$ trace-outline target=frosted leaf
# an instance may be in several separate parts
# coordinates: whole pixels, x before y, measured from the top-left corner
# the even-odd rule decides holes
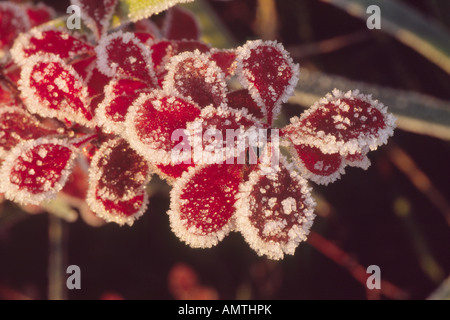
[[[214,246],[225,237],[228,233],[234,229],[235,197],[238,191],[240,183],[242,179],[241,166],[237,165],[215,165],[199,166],[195,168],[190,168],[189,171],[184,173],[181,178],[175,181],[171,193],[171,204],[168,212],[172,231],[183,241],[192,247],[197,248],[206,248]]]
[[[0,157],[5,156],[6,152],[10,150],[22,141],[33,140],[43,136],[56,134],[56,130],[45,127],[40,121],[29,114],[24,110],[13,107],[0,107]]]
[[[105,87],[109,84],[112,79],[112,78],[107,76],[100,72],[95,61],[95,63],[92,64],[96,66],[88,73],[87,78],[85,81],[86,86],[87,85],[89,96],[94,96],[103,94],[104,92]]]
[[[181,177],[185,171],[186,173],[190,168],[195,166],[192,160],[191,163],[170,164],[166,165],[159,164],[155,166],[154,172],[158,174],[160,178],[165,179],[169,184],[173,184],[176,179]]]
[[[269,126],[276,119],[280,111],[282,102],[286,102],[293,93],[298,80],[299,72],[299,66],[293,63],[292,59],[282,45],[272,41],[265,41],[257,40],[247,42],[245,45],[237,49],[237,70],[238,78],[244,88],[248,89],[256,103],[261,107],[263,112],[266,115]]]
[[[78,74],[84,81],[86,83],[88,79],[92,76],[93,70],[95,68],[96,64],[96,59],[95,55],[90,57],[81,59],[78,59],[70,63],[70,64]]]
[[[43,3],[39,3],[36,5],[32,5],[26,4],[25,7],[26,12],[30,22],[31,27],[34,27],[40,25],[53,19],[56,17],[56,13],[53,8],[48,6]]]
[[[225,75],[226,77],[230,77],[234,75],[236,70],[237,65],[236,60],[237,55],[235,50],[224,50],[212,49],[211,55],[210,56],[211,60],[213,60],[222,71]]]
[[[14,43],[12,50],[11,48],[12,57],[17,64],[21,66],[25,64],[30,56],[37,54],[43,55],[47,53],[57,55],[63,59],[70,59],[87,54],[91,54],[94,52],[94,48],[90,45],[82,40],[72,35],[68,34],[66,30],[59,29],[49,26],[44,26],[31,29],[29,32],[21,34]]]
[[[63,121],[68,120],[87,126],[93,126],[91,121],[92,115],[88,109],[88,93],[82,79],[72,66],[68,65],[59,57],[50,55],[40,56],[35,56],[28,58],[22,69],[20,84],[21,97],[28,110],[32,113],[36,113],[44,117],[53,117]]]
[[[293,145],[291,154],[294,156],[294,163],[300,170],[305,178],[313,181],[319,184],[326,185],[335,181],[341,177],[345,172],[344,168],[347,164],[339,153],[327,154],[322,153],[320,149],[318,148],[306,145]]]
[[[162,37],[161,33],[157,25],[150,19],[143,19],[134,23],[134,32],[137,33],[143,33],[150,34],[153,39],[161,39]],[[148,41],[143,41],[144,43]]]
[[[103,143],[92,159],[89,171],[89,188],[95,188],[98,196],[105,200],[117,201],[118,200],[122,201],[131,200],[137,194],[144,189],[150,178],[150,169],[148,163],[130,147],[126,141],[122,139],[116,139]]]
[[[141,43],[142,43],[147,46],[151,46],[154,43],[155,39],[153,35],[149,33],[143,32],[136,32],[135,30],[134,35]]]
[[[189,97],[201,107],[205,107],[211,104],[218,106],[226,101],[227,85],[226,87],[225,76],[215,62],[210,59],[207,55],[200,53],[197,49],[193,52],[184,52],[172,58],[170,62],[166,67],[169,71],[165,79],[163,87],[169,93]]]
[[[190,139],[189,142],[192,147],[193,160],[195,164],[222,163],[235,163],[244,164],[246,151],[251,143],[254,148],[258,142],[258,133],[257,129],[260,125],[258,121],[250,115],[245,108],[239,109],[233,109],[223,105],[218,108],[211,106],[202,109],[201,116],[186,124],[187,133]]]
[[[248,110],[249,114],[253,115],[255,118],[263,120],[264,116],[261,109],[252,98],[249,92],[245,88],[240,90],[236,90],[231,92],[227,94],[228,106],[231,108],[238,110],[245,108]]]
[[[197,50],[202,53],[208,52],[211,50],[210,46],[202,42],[193,40],[182,40],[178,41],[174,40],[170,41],[166,40],[162,40],[156,42],[151,45],[152,54],[152,58],[154,65],[155,71],[158,79],[158,83],[162,86],[163,81],[168,72],[165,65],[169,62],[172,57],[184,52]]]
[[[152,64],[151,50],[146,46],[132,33],[124,33],[121,31],[103,37],[96,48],[98,60],[98,67],[101,72],[110,77],[118,75],[135,78],[156,86],[156,79]]]
[[[81,16],[84,22],[93,32],[97,39],[101,38],[107,31],[118,0],[71,0],[71,4],[79,6],[81,10]]]
[[[366,170],[370,167],[371,163],[367,156],[365,152],[361,152],[363,153],[349,154],[345,157],[345,161],[346,165],[353,167],[357,167]]]
[[[191,12],[177,6],[176,6],[169,9],[166,14],[162,28],[162,35],[166,38],[170,40],[177,40],[190,39],[195,40],[199,39],[201,35],[200,28],[199,24],[196,18]]]
[[[180,142],[177,140],[172,140],[172,135],[176,130],[185,128],[188,121],[192,121],[201,114],[198,106],[181,98],[166,95],[160,91],[155,91],[151,94],[142,94],[133,104],[130,108],[126,117],[126,127],[125,136],[131,146],[153,164],[170,164],[172,161],[172,149]]]
[[[86,200],[90,208],[95,214],[98,217],[108,222],[114,222],[120,225],[129,224],[127,225],[132,226],[134,222],[144,214],[147,208],[149,200],[145,190],[140,192],[129,200],[123,201],[115,201],[104,199],[97,193],[95,189],[89,189],[87,198]]]
[[[1,2],[0,5],[0,58],[6,55],[7,52],[12,45],[16,37],[22,32],[24,32],[30,29],[30,22],[26,13],[24,9],[20,5],[10,2]]]
[[[107,132],[114,132],[119,134],[125,130],[124,123],[126,114],[133,101],[145,90],[150,88],[147,84],[141,81],[130,79],[115,79],[108,84],[104,89],[105,97],[103,101],[97,106],[96,113],[97,124],[104,127]]]
[[[76,155],[76,149],[64,140],[56,139],[43,138],[23,142],[18,145],[9,152],[0,170],[0,175],[2,183],[0,186],[0,192],[5,194],[7,199],[23,204],[30,204],[37,205],[43,201],[53,198],[63,187],[67,180],[73,166]]]
[[[258,170],[251,172],[247,181],[241,184],[236,205],[236,226],[252,249],[259,255],[264,255],[271,259],[278,260],[283,258],[285,254],[294,254],[295,250],[299,243],[306,240],[314,219],[313,209],[315,205],[305,180],[301,177],[289,166],[283,164],[279,170],[274,170],[268,175],[260,164]]]
[[[339,153],[344,156],[374,150],[379,146],[386,143],[388,138],[393,135],[393,130],[395,126],[395,117],[387,112],[387,108],[381,103],[372,99],[371,95],[360,94],[357,90],[344,93],[335,89],[332,94],[328,94],[303,113],[300,118],[296,117],[291,119],[291,124],[282,130],[296,145],[305,144],[320,148],[323,153]]]

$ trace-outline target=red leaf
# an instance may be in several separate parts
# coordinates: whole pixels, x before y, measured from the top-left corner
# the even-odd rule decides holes
[[[210,52],[210,46],[206,44],[199,41],[189,40],[174,41],[176,40],[169,41],[163,40],[155,43],[151,45],[152,54],[152,58],[154,65],[155,71],[158,79],[158,83],[162,86],[162,82],[167,73],[166,65],[170,60],[174,56],[181,53],[189,51],[193,51],[197,50],[202,53]]]
[[[238,90],[228,93],[227,98],[228,102],[228,106],[234,109],[239,110],[243,109],[243,108],[247,109],[249,113],[258,119],[263,119],[264,115],[261,110],[261,109],[252,98],[247,89],[241,89],[243,90]]]
[[[369,150],[374,150],[379,146],[387,142],[388,137],[392,136],[396,118],[387,113],[387,108],[382,104],[368,96],[362,95],[358,91],[343,93],[335,89],[333,95],[329,94],[303,113],[300,118],[291,118],[291,124],[283,129],[283,133],[287,135],[296,145],[307,144],[320,148],[323,153],[339,153],[344,156],[351,154],[365,153]]]
[[[100,72],[98,68],[96,67],[95,67],[89,75],[88,73],[87,84],[87,85],[89,96],[94,96],[105,93],[104,92],[105,86],[110,83],[110,82],[112,78],[107,76]],[[96,65],[96,61],[95,64]]]
[[[71,59],[93,53],[94,48],[92,46],[80,39],[67,33],[67,31],[48,26],[35,28],[26,33],[20,35],[15,42],[11,51],[14,61],[21,66],[25,64],[30,56],[37,54],[43,55],[46,54],[53,54],[58,56],[62,59]]]
[[[264,41],[258,40],[248,42],[237,50],[237,72],[240,81],[244,88],[248,89],[256,103],[260,106],[267,117],[267,121],[270,126],[275,118],[276,119],[280,111],[282,102],[287,102],[288,98],[292,95],[299,76],[299,68],[297,64],[294,64],[288,53],[280,44],[272,41]]]
[[[182,131],[186,127],[186,123],[193,120],[200,115],[200,110],[197,105],[191,103],[183,99],[166,95],[161,92],[155,91],[151,94],[142,94],[133,104],[128,112],[126,120],[126,137],[131,146],[146,158],[150,162],[156,164],[167,164],[172,163],[172,150],[179,144],[177,139],[172,140],[172,135],[177,132],[181,134],[182,143],[186,143],[186,139]],[[183,163],[185,159],[176,159]]]
[[[76,154],[75,148],[63,140],[42,138],[25,142],[20,144],[10,151],[4,162],[0,171],[0,176],[2,180],[0,187],[0,192],[5,193],[5,197],[11,200],[24,204],[32,204],[37,205],[43,201],[53,198],[63,187],[67,180],[73,166]]]
[[[51,20],[55,17],[56,17],[56,12],[50,7],[42,3],[38,3],[37,5],[26,5],[26,12],[31,24],[31,28],[42,24]]]
[[[1,2],[0,5],[0,57],[2,57],[11,46],[18,35],[22,32],[24,32],[30,29],[30,22],[23,8],[17,4],[10,2]]]
[[[295,145],[293,148],[293,152],[296,165],[302,172],[304,177],[313,181],[319,184],[328,185],[326,184],[331,183],[340,178],[341,175],[345,173],[344,170],[346,163],[343,158],[339,153],[327,154],[322,153],[319,148],[312,147],[307,145]]]
[[[79,74],[81,78],[83,78],[85,82],[92,76],[93,70],[96,66],[96,56],[91,56],[91,57],[80,59],[72,62],[71,65],[78,74]]]
[[[150,34],[151,35],[153,39],[158,39],[162,38],[160,31],[158,27],[154,22],[149,19],[142,19],[134,23],[134,29],[135,33],[141,32],[142,33]]]
[[[222,71],[225,75],[227,77],[233,76],[235,73],[237,65],[236,63],[236,59],[237,55],[235,50],[214,50],[211,54],[211,60],[215,61],[217,65]]]
[[[135,37],[141,41],[144,45],[149,45],[153,44],[154,39],[155,39],[153,35],[149,33],[143,32],[134,32]]]
[[[125,129],[124,124],[126,114],[129,108],[142,92],[151,89],[145,82],[129,79],[122,78],[112,80],[105,88],[105,99],[101,102],[96,110],[97,124],[104,127],[107,132],[115,132],[119,134]]]
[[[258,255],[264,255],[271,259],[282,259],[285,254],[294,254],[296,248],[301,241],[305,241],[314,218],[313,209],[315,204],[311,197],[306,181],[302,178],[289,166],[282,165],[279,170],[273,169],[265,170],[261,164],[259,169],[251,173],[248,181],[241,186],[236,205],[236,222],[237,228],[243,235],[250,247],[256,251]]]
[[[171,165],[172,164],[166,165],[162,165],[160,164],[156,166],[156,170],[160,178],[166,179],[170,184],[174,182],[175,180],[176,179],[181,177],[183,173],[188,171],[189,169],[190,168],[194,166],[193,161],[191,161],[191,164],[179,163],[181,164]]]
[[[154,72],[150,48],[146,46],[132,33],[123,33],[120,31],[102,38],[96,48],[98,59],[98,67],[101,72],[109,77],[113,77],[117,75],[139,79],[152,85],[156,85],[156,78]]]
[[[371,163],[367,156],[365,152],[362,153],[350,154],[348,154],[345,158],[345,163],[349,166],[354,167],[358,167],[367,170]]]
[[[227,88],[224,75],[219,67],[207,55],[201,54],[197,51],[192,52],[186,52],[173,57],[167,68],[169,72],[166,77],[164,84],[164,88],[168,91],[176,95],[181,95],[185,97],[189,97],[201,107],[205,107],[211,104],[218,106],[226,101]]]
[[[22,68],[20,89],[21,91],[21,97],[28,109],[32,113],[36,113],[44,117],[53,117],[63,121],[67,120],[75,122],[82,125],[93,126],[91,122],[92,116],[88,109],[88,93],[82,79],[75,70],[61,59],[56,56],[31,56]]]
[[[189,39],[196,40],[200,38],[200,27],[198,22],[195,16],[190,12],[177,6],[174,6],[167,11],[162,30],[164,37],[170,40],[178,40]]]
[[[245,109],[241,110],[233,109],[223,106],[216,108],[209,106],[201,110],[201,116],[188,123],[186,127],[190,137],[189,143],[192,147],[192,156],[195,164],[211,164],[213,163],[244,164],[246,160],[245,156],[250,142],[254,148],[258,142],[258,133],[257,128],[259,124],[254,118],[247,114]]]
[[[134,222],[136,220],[144,214],[148,205],[148,196],[145,191],[141,191],[132,198],[132,199],[124,201],[114,201],[101,198],[98,194],[93,195],[88,197],[88,202],[90,207],[98,217],[108,222],[114,222],[120,225],[124,225],[125,223],[131,226]]]
[[[237,193],[242,177],[241,171],[242,167],[238,165],[228,165],[211,165],[192,168],[179,179],[175,183],[171,193],[171,204],[169,212],[170,221],[173,232],[183,241],[192,247],[200,247],[204,248],[214,246],[225,237],[228,233],[234,229],[235,197]]]
[[[113,14],[118,1],[116,0],[71,0],[72,5],[76,5],[80,7],[82,14],[82,18],[84,22],[93,32],[97,39],[101,38],[107,31]]]
[[[145,186],[150,181],[149,166],[145,160],[132,149],[124,139],[115,139],[103,144],[93,157],[89,171],[89,177],[88,202],[92,210],[100,217],[109,222],[112,221],[122,224],[127,223],[131,225],[145,210],[144,201],[146,204]],[[133,201],[138,201],[138,205],[133,204]]]
[[[0,107],[0,157],[4,156],[6,152],[10,150],[18,144],[23,141],[36,139],[40,137],[57,133],[55,130],[45,127],[41,122],[23,110],[15,107]]]

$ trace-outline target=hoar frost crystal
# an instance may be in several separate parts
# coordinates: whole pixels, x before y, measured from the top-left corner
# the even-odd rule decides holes
[[[357,91],[342,92],[335,89],[283,128],[272,127],[284,104],[293,94],[300,71],[281,44],[271,41],[250,41],[236,49],[218,50],[200,41],[198,24],[189,12],[176,7],[170,8],[161,30],[149,20],[141,20],[112,31],[109,22],[117,4],[115,0],[71,1],[84,9],[83,20],[92,33],[83,34],[40,24],[53,18],[56,14],[46,6],[29,7],[7,2],[0,2],[0,155],[2,163],[0,192],[8,199],[21,204],[39,204],[63,193],[84,195],[91,210],[103,220],[130,225],[145,212],[149,201],[146,186],[153,175],[158,175],[171,185],[169,218],[173,233],[192,247],[204,248],[214,246],[232,231],[238,231],[258,254],[273,259],[282,259],[285,254],[293,254],[298,244],[306,239],[314,219],[314,203],[306,180],[326,185],[338,179],[349,165],[366,169],[370,164],[367,153],[386,143],[395,126],[395,119],[381,103]],[[180,143],[172,137],[176,130],[189,136],[199,125],[201,137],[212,130],[225,138],[227,131],[278,130],[279,136],[268,134],[264,143],[255,146],[248,143],[243,151],[219,153],[215,163],[190,158],[174,159],[171,152]],[[209,139],[185,139],[186,147],[207,151],[213,146],[226,148],[226,140]],[[68,182],[72,172],[88,171],[87,190],[72,191],[77,185]],[[271,156],[279,144],[288,152],[273,162]],[[234,161],[250,154],[259,155],[255,163]],[[232,90],[228,82],[236,78],[242,88]]]

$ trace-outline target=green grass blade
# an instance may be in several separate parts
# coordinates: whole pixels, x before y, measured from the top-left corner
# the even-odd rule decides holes
[[[159,13],[179,3],[191,2],[195,0],[119,0],[121,13],[120,15],[122,21],[127,19],[134,22],[144,18],[147,18],[151,16]]]
[[[334,5],[361,19],[365,20],[370,16],[366,12],[368,6],[373,5],[379,6],[381,10],[381,30],[388,33],[404,44],[410,47],[450,74],[450,35],[449,31],[409,6],[395,0],[320,0]]]

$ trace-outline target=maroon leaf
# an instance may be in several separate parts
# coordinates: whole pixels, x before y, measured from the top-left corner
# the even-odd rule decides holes
[[[36,140],[31,140],[20,144],[10,151],[3,164],[0,170],[0,174],[2,181],[0,188],[0,192],[4,193],[6,198],[23,204],[32,204],[37,205],[43,201],[53,198],[63,187],[68,177],[73,166],[76,153],[75,148],[63,140],[53,139],[48,139],[44,137]]]
[[[283,133],[287,135],[296,145],[309,145],[317,147],[324,153],[339,153],[343,155],[365,153],[369,150],[374,150],[379,146],[387,142],[388,137],[392,136],[396,118],[387,112],[386,107],[382,104],[368,96],[360,94],[358,90],[345,93],[335,90],[333,95],[329,94],[303,113],[300,118],[291,118],[291,124],[283,129]]]
[[[156,85],[156,80],[150,49],[146,46],[132,33],[123,33],[119,31],[101,39],[96,49],[98,60],[98,67],[101,72],[109,77],[113,77],[117,75],[139,79],[152,85]]]
[[[150,162],[156,164],[168,164],[173,163],[172,154],[172,150],[178,145],[187,143],[186,139],[183,132],[187,122],[193,120],[200,115],[200,110],[198,106],[181,98],[166,95],[160,91],[156,91],[151,94],[143,94],[134,102],[127,115],[126,122],[126,137],[131,146],[146,158]],[[189,159],[177,158],[176,161],[182,162]],[[174,134],[179,136],[174,138]],[[182,141],[178,143],[180,137]]]
[[[340,178],[341,175],[345,173],[344,169],[346,164],[347,164],[339,153],[325,154],[318,148],[306,145],[294,145],[292,154],[294,155],[295,163],[302,173],[304,177],[313,181],[319,184],[328,185],[326,184],[331,183]]]
[[[141,81],[130,79],[123,78],[119,79],[116,79],[110,82],[105,88],[105,97],[96,110],[97,124],[104,127],[107,132],[115,132],[119,134],[125,129],[124,124],[126,114],[129,108],[142,92],[150,89],[147,84]]]
[[[132,149],[124,139],[115,139],[103,144],[93,157],[89,171],[89,177],[88,202],[92,210],[100,217],[109,222],[112,221],[121,224],[127,223],[131,225],[145,210],[146,197],[145,188],[150,179],[150,168],[146,161]],[[137,205],[133,204],[133,201],[137,201]]]
[[[173,40],[178,40],[189,39],[196,40],[200,38],[200,27],[198,22],[195,16],[190,12],[184,9],[177,6],[174,6],[168,10],[166,15],[162,29],[163,36],[168,39]]]
[[[30,22],[27,15],[23,8],[19,5],[11,2],[1,2],[0,5],[0,57],[4,55],[6,52],[12,45],[16,37],[22,32],[27,31],[30,27]]]
[[[192,247],[199,247],[204,248],[214,246],[225,237],[228,233],[234,229],[235,197],[238,191],[239,185],[242,179],[242,167],[238,165],[225,165],[211,165],[192,168],[179,179],[174,184],[171,194],[171,204],[169,212],[170,221],[173,232],[183,241]]]
[[[235,73],[237,65],[236,60],[237,55],[235,50],[214,50],[211,54],[211,59],[216,62],[217,65],[222,71],[225,75],[227,77],[233,76]]]
[[[192,157],[195,164],[210,164],[214,163],[218,164],[223,163],[233,164],[235,163],[242,164],[246,163],[246,153],[250,144],[255,148],[258,142],[258,131],[259,123],[244,110],[233,109],[223,106],[216,108],[209,106],[201,110],[201,116],[186,125],[187,131],[190,137],[189,143],[192,147]]]
[[[10,150],[21,142],[28,140],[33,140],[45,136],[55,134],[58,132],[53,129],[45,127],[41,122],[22,109],[14,107],[0,107],[0,156],[1,158]]]
[[[26,12],[30,22],[32,28],[33,27],[34,27],[42,24],[51,20],[56,17],[56,12],[50,7],[42,3],[38,3],[37,5],[26,5]]]
[[[201,107],[205,107],[211,104],[218,106],[226,101],[227,88],[224,75],[219,67],[206,55],[195,52],[185,52],[172,58],[170,64],[166,67],[169,71],[164,82],[164,87],[167,91],[177,95],[181,95],[185,97],[189,97]]]
[[[35,28],[26,33],[20,35],[15,42],[11,51],[14,61],[21,66],[25,64],[30,56],[37,54],[43,55],[46,54],[53,54],[58,56],[62,59],[73,59],[76,57],[94,53],[94,48],[90,45],[82,40],[74,36],[69,34],[65,30],[61,30],[48,26]]]
[[[80,7],[83,21],[93,32],[97,39],[101,38],[107,32],[109,25],[111,19],[118,1],[116,0],[71,0],[72,5],[76,5]]]
[[[31,56],[22,68],[20,89],[21,91],[21,97],[28,109],[32,113],[36,113],[44,117],[53,117],[63,121],[65,120],[72,121],[88,126],[92,126],[91,120],[92,116],[88,109],[88,93],[82,79],[75,70],[61,59],[56,56]]]
[[[299,76],[299,68],[297,64],[294,64],[289,55],[280,44],[272,41],[264,41],[259,40],[248,42],[237,50],[237,72],[240,81],[244,88],[248,89],[256,103],[259,105],[266,116],[268,124],[271,125],[273,121],[278,115],[280,111],[282,102],[287,102],[288,98],[292,95]]]
[[[236,110],[240,110],[244,108],[248,110],[249,114],[253,115],[255,117],[260,120],[264,118],[264,114],[262,113],[261,109],[252,98],[247,89],[241,89],[228,93],[227,98],[228,102],[228,106]]]
[[[314,218],[313,209],[315,204],[311,197],[306,181],[295,173],[291,167],[282,163],[280,169],[267,169],[260,165],[258,169],[250,174],[248,181],[241,185],[238,200],[235,205],[237,209],[236,214],[236,226],[252,249],[256,251],[258,255],[264,255],[271,259],[282,259],[285,254],[294,254],[296,248],[301,241],[305,241]]]

